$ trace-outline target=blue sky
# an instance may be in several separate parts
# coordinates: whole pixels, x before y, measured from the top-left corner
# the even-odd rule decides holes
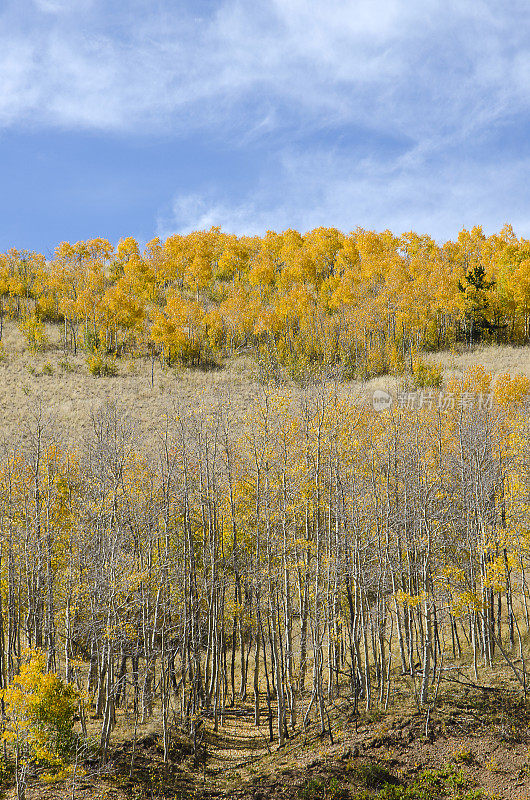
[[[322,224],[348,231],[358,227],[429,233],[439,240],[455,236],[461,227],[482,224],[488,233],[510,221],[519,235],[530,237],[530,5],[525,1],[443,0],[186,0],[4,0],[0,7],[0,251],[15,245],[50,253],[59,241],[104,236],[114,242],[126,235],[136,236],[142,244],[154,236],[219,225],[231,233],[259,233],[291,227],[304,231]]]

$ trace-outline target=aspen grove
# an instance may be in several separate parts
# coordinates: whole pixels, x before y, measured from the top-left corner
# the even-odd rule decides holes
[[[518,237],[507,224],[500,233],[486,236],[480,227],[461,231],[456,240],[439,244],[427,235],[379,233],[358,228],[347,236],[335,228],[317,228],[303,235],[292,229],[253,237],[225,234],[218,228],[149,241],[142,254],[134,238],[121,239],[116,247],[102,238],[59,244],[50,260],[38,253],[13,249],[0,256],[0,338],[4,316],[16,318],[30,345],[37,348],[45,341],[44,321],[62,325],[64,352],[85,348],[91,353],[90,369],[97,375],[109,367],[106,359],[127,353],[191,365],[207,365],[246,347],[255,351],[265,378],[285,376],[296,379],[319,370],[362,379],[389,372],[399,374],[414,367],[418,353],[464,342],[471,345],[477,341],[523,343],[530,341],[530,241]]]
[[[44,653],[47,667],[87,696],[100,726],[100,758],[107,760],[117,713],[128,713],[132,727],[155,719],[167,757],[172,729],[179,728],[195,739],[206,718],[216,731],[230,709],[252,702],[254,719],[281,748],[292,733],[316,724],[323,735],[334,736],[329,709],[338,696],[349,698],[353,712],[389,707],[404,691],[419,710],[430,710],[441,686],[462,666],[475,682],[495,663],[503,663],[524,696],[528,683],[530,478],[529,380],[506,375],[496,379],[477,366],[447,387],[453,402],[442,410],[429,400],[414,410],[397,406],[378,412],[369,404],[343,394],[339,384],[317,384],[302,389],[266,390],[243,420],[234,420],[229,403],[217,409],[185,409],[160,424],[158,447],[145,450],[120,416],[119,406],[107,405],[93,416],[91,437],[75,451],[62,448],[58,431],[46,426],[40,414],[28,419],[25,439],[5,441],[0,460],[0,679],[4,690],[18,673],[27,646]],[[491,395],[492,403],[471,404],[468,398]]]
[[[388,708],[404,697],[429,719],[442,687],[458,675],[475,682],[499,664],[525,699],[528,687],[530,479],[530,381],[522,376],[494,376],[478,365],[442,386],[442,371],[422,361],[422,352],[486,342],[530,343],[530,244],[507,226],[489,237],[478,226],[441,245],[427,236],[356,230],[347,235],[331,227],[237,238],[216,228],[149,242],[143,252],[132,237],[113,245],[104,238],[58,245],[52,258],[15,248],[0,256],[0,340],[6,319],[19,326],[31,350],[47,347],[47,325],[57,325],[64,355],[85,350],[92,375],[111,374],[121,356],[148,358],[154,364],[210,367],[243,350],[255,355],[263,388],[242,417],[235,405],[184,407],[151,425],[158,433],[149,444],[130,427],[118,404],[107,404],[92,416],[90,434],[75,447],[65,447],[63,432],[39,411],[27,417],[24,432],[4,431],[0,448],[0,686],[4,748],[17,746],[17,786],[20,736],[42,749],[72,746],[74,717],[87,740],[87,713],[98,725],[98,759],[108,762],[118,715],[123,715],[134,732],[131,775],[138,727],[152,722],[159,731],[166,761],[175,731],[185,732],[197,753],[206,721],[216,733],[229,715],[245,707],[278,746],[312,726],[333,740],[333,703],[347,698],[353,714]],[[374,406],[343,381],[387,374],[401,375],[416,389],[419,402]],[[58,719],[47,718],[49,702],[24,698],[23,687],[41,685],[61,711]],[[17,721],[22,707],[37,720],[37,731]]]

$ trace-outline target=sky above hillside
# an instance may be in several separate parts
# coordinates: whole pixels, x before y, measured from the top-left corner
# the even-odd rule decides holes
[[[293,227],[305,231],[324,224],[350,231],[356,227],[429,233],[439,240],[454,237],[462,227],[480,224],[490,233],[510,221],[519,235],[530,236],[530,5],[524,0],[501,3],[473,0],[191,0],[4,0],[0,8],[0,250],[16,245],[50,253],[58,241],[104,236],[113,241],[130,234],[144,243],[153,237],[218,225],[228,232],[256,233]]]

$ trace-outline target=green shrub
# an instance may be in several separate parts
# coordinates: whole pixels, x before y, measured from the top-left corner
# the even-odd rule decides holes
[[[45,332],[43,322],[34,314],[27,314],[22,320],[19,327],[24,336],[26,343],[32,351],[36,352],[44,349],[48,341]]]
[[[96,377],[109,377],[118,375],[118,370],[114,361],[102,356],[99,351],[92,354],[87,360],[87,364],[90,374]]]
[[[472,752],[467,748],[463,746],[456,750],[452,754],[452,760],[458,763],[472,763],[474,759]]]
[[[391,782],[395,782],[395,779],[385,768],[378,764],[366,763],[353,765],[351,772],[354,781],[367,787],[373,789],[381,787]]]
[[[79,701],[79,694],[73,686],[65,682],[56,674],[45,670],[46,662],[45,655],[40,651],[29,651],[26,662],[21,665],[19,674],[2,694],[8,720],[3,737],[5,742],[14,744],[26,759],[31,758],[37,763],[58,768],[62,767],[67,763],[75,745],[74,717]]]
[[[84,347],[87,352],[94,354],[100,350],[101,344],[99,333],[92,330],[85,330],[84,335]]]
[[[443,377],[442,367],[438,364],[430,364],[419,360],[413,361],[412,370],[412,375],[415,388],[435,387],[439,387],[442,385]]]
[[[350,796],[349,791],[341,786],[336,778],[329,779],[324,777],[316,777],[308,780],[304,786],[300,789],[298,793],[301,800],[347,800]]]
[[[443,800],[447,798],[458,798],[458,800],[485,800],[484,792],[479,789],[472,789],[470,780],[460,771],[456,771],[454,766],[435,770],[425,770],[421,772],[407,785],[398,782],[389,775],[391,782],[386,782],[380,789],[376,786],[363,789],[351,794],[352,800]],[[378,765],[358,765],[364,767]],[[373,789],[378,789],[375,794]]]

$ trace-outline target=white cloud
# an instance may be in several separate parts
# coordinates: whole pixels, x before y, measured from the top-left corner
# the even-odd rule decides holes
[[[421,233],[428,233],[442,240],[453,237],[463,226],[481,225],[490,232],[500,229],[506,221],[511,221],[519,234],[530,235],[530,216],[524,210],[527,205],[526,189],[521,183],[521,175],[529,174],[530,158],[520,159],[504,165],[462,164],[444,164],[427,180],[425,163],[419,158],[412,168],[407,158],[382,164],[374,159],[367,159],[352,166],[345,158],[323,152],[292,153],[285,157],[281,171],[250,195],[233,202],[208,194],[179,195],[174,199],[170,212],[158,220],[158,236],[165,237],[175,232],[185,233],[219,224],[225,231],[241,234],[262,234],[269,229],[280,231],[290,226],[304,232],[321,225],[337,227],[347,233],[358,226],[379,230],[389,228],[397,233],[413,229]]]
[[[68,0],[32,0],[37,9],[46,13],[56,14],[65,12],[72,3]]]
[[[527,40],[530,6],[523,0],[503,4],[488,0],[320,0],[220,0],[215,7],[189,2],[189,8],[172,0],[119,2],[107,0],[9,0],[0,16],[0,127],[31,124],[131,133],[205,131],[236,147],[267,135],[280,164],[269,179],[264,171],[249,196],[236,200],[214,190],[211,195],[182,194],[159,222],[160,232],[219,224],[226,228],[246,232],[291,226],[305,229],[329,223],[347,229],[358,224],[377,227],[422,228],[443,234],[468,218],[498,227],[497,208],[505,209],[506,217],[524,219],[525,191],[520,175],[527,162],[513,155],[500,168],[483,144],[495,126],[530,112],[530,46]],[[349,127],[364,130],[371,158],[333,151],[334,130]],[[287,123],[295,130],[325,131],[329,147],[323,150],[309,143],[297,151],[274,138]],[[380,151],[370,138],[387,137],[406,142],[394,156]]]
[[[391,123],[401,131],[423,136],[433,126],[452,127],[464,111],[494,116],[510,102],[529,105],[529,51],[524,35],[529,10],[522,2],[508,6],[475,0],[357,0],[354,4],[336,0],[263,0],[250,3],[239,0],[223,0],[209,16],[198,17],[192,3],[187,13],[180,4],[133,2],[121,5],[97,0],[12,0],[0,18],[0,45],[5,49],[24,52],[17,78],[25,88],[4,124],[27,118],[47,124],[130,130],[218,124],[219,118],[240,131],[255,125],[255,119],[234,119],[233,104],[248,98],[270,103],[287,102],[310,118],[320,114],[326,121],[354,121],[385,128]],[[10,74],[0,63],[0,104],[5,106]],[[29,13],[28,5],[47,13],[44,17]]]
[[[0,72],[1,78],[0,101],[0,125],[6,126],[17,121],[25,114],[26,110],[37,102],[39,94],[38,88],[32,79],[35,73],[35,65],[31,46],[23,42],[8,43],[0,52]]]
[[[267,226],[263,227],[267,214],[258,209],[253,201],[233,204],[195,193],[179,195],[174,199],[169,214],[159,216],[157,228],[157,235],[164,238],[176,232],[186,234],[195,230],[207,230],[214,226],[219,226],[228,232],[235,232],[249,234],[260,233],[266,230]]]

